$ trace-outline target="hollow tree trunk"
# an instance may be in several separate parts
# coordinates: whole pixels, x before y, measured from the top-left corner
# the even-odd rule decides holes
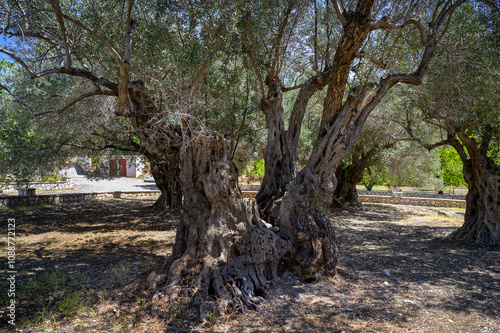
[[[460,228],[448,236],[448,239],[455,241],[464,241],[493,246],[500,246],[500,167],[493,162],[487,155],[486,151],[481,152],[475,144],[474,140],[466,137],[463,133],[458,133],[462,141],[467,148],[470,158],[463,152],[458,154],[462,156],[464,178],[468,185],[469,190],[466,196],[466,209],[464,223]],[[454,143],[453,145],[455,149],[462,149]]]
[[[195,309],[200,319],[206,318],[215,299],[221,311],[230,306],[236,309],[254,308],[276,277],[279,262],[288,245],[266,226],[259,216],[255,200],[245,202],[238,187],[236,169],[230,159],[230,145],[220,133],[204,132],[184,142],[180,153],[182,190],[184,195],[184,211],[177,232],[173,255],[166,263],[163,274],[159,280],[154,298],[156,311],[166,314],[168,306],[182,298],[189,300],[189,309]]]
[[[173,209],[181,209],[182,195],[180,183],[180,172],[178,154],[178,150],[174,150],[161,154],[145,153],[150,162],[152,175],[158,188],[161,192],[160,196],[153,205],[152,208],[163,210],[168,208]]]

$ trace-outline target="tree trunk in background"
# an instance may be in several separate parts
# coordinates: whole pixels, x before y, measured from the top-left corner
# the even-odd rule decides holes
[[[461,228],[449,235],[448,239],[455,241],[465,241],[494,246],[500,246],[500,167],[493,162],[487,155],[487,151],[481,150],[476,144],[474,139],[468,137],[463,133],[458,133],[458,136],[463,144],[467,149],[468,155],[466,155],[463,149],[457,141],[452,142],[452,146],[458,151],[463,163],[463,172],[464,178],[468,185],[469,190],[466,196],[466,210],[464,222]]]
[[[139,80],[132,83],[133,88],[129,90],[129,97],[130,109],[140,111],[124,111],[122,116],[127,117],[135,130],[135,133],[140,140],[142,153],[149,159],[151,167],[151,172],[157,186],[161,192],[160,196],[157,201],[153,204],[152,208],[163,210],[167,208],[174,209],[180,209],[182,204],[182,194],[180,182],[179,147],[180,146],[181,134],[180,126],[164,121],[165,115],[158,110],[153,100],[146,95],[144,85],[142,81]]]
[[[238,185],[236,169],[230,159],[230,145],[221,134],[212,132],[202,132],[185,141],[180,153],[182,190],[184,194],[183,213],[177,232],[173,254],[166,264],[161,276],[149,279],[154,281],[150,287],[156,289],[154,305],[156,311],[166,314],[171,302],[176,302],[185,297],[188,301],[190,310],[195,309],[200,320],[206,318],[212,310],[211,305],[214,300],[218,301],[219,311],[223,311],[229,306],[236,309],[253,308],[259,303],[277,274],[278,264],[288,245],[276,235],[274,231],[268,228],[260,218],[254,200],[245,203]]]
[[[338,182],[337,186],[334,192],[334,201],[333,205],[337,204],[344,205],[359,207],[362,205],[358,197],[356,186],[362,179],[365,168],[365,166],[357,163],[356,164],[342,165],[337,168],[336,175]]]
[[[157,201],[153,204],[152,208],[163,210],[168,208],[173,209],[180,209],[182,202],[182,195],[180,183],[180,172],[178,156],[178,150],[173,150],[162,154],[157,154],[147,153],[145,154],[150,162],[151,168],[151,172],[157,186],[161,192],[160,196]]]

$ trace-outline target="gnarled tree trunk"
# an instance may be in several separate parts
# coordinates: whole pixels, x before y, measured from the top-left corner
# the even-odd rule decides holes
[[[356,186],[362,179],[365,168],[365,166],[358,163],[355,163],[347,165],[342,165],[337,168],[336,175],[338,183],[333,195],[334,199],[334,204],[346,205],[358,207],[362,205],[359,199],[357,190]]]
[[[268,95],[262,99],[261,108],[266,116],[266,123],[268,131],[265,158],[265,175],[256,198],[262,218],[273,224],[278,219],[281,200],[287,190],[287,186],[296,177],[298,170],[298,163],[297,146],[300,138],[301,128],[308,102],[315,93],[326,85],[330,74],[328,69],[307,80],[302,86],[295,101],[287,130],[285,130],[284,119],[282,85],[278,77],[268,85]]]
[[[151,172],[157,186],[161,192],[160,196],[153,205],[152,208],[163,210],[168,208],[173,209],[180,209],[182,202],[182,195],[180,183],[180,174],[179,161],[178,157],[179,153],[177,149],[172,149],[171,151],[160,154],[147,153],[145,154],[150,162],[151,168]]]
[[[459,132],[458,136],[463,144],[467,149],[468,155],[463,151],[463,147],[458,143],[458,140],[452,140],[451,144],[458,151],[463,163],[463,172],[464,178],[468,185],[469,190],[466,196],[466,210],[464,223],[461,228],[449,235],[448,239],[455,241],[467,241],[485,245],[500,246],[500,167],[493,162],[487,155],[486,149],[483,150],[478,147],[474,139],[468,137],[463,132]]]
[[[283,198],[280,209],[280,217],[277,223],[280,237],[291,242],[292,249],[287,253],[286,265],[290,269],[294,269],[305,279],[317,279],[324,275],[335,275],[338,258],[337,242],[334,230],[326,214],[333,201],[333,193],[337,185],[336,170],[338,166],[352,148],[361,131],[363,125],[376,103],[371,103],[376,99],[380,99],[385,93],[376,85],[367,87],[356,97],[350,96],[344,104],[341,111],[334,120],[333,124],[325,131],[320,134],[306,167],[300,171],[295,179],[289,186],[289,190]]]
[[[170,304],[185,296],[189,301],[189,309],[196,309],[199,319],[204,319],[209,313],[213,301],[218,300],[220,312],[229,306],[237,309],[254,308],[276,277],[279,262],[288,244],[278,237],[273,230],[268,228],[260,218],[254,201],[245,202],[238,187],[236,169],[230,159],[230,145],[222,135],[214,132],[204,132],[185,140],[180,153],[182,190],[184,195],[184,211],[177,232],[173,255],[167,262],[157,285],[153,284],[156,291],[154,304],[157,311],[164,314]]]
[[[144,154],[149,160],[151,167],[151,172],[157,186],[161,192],[160,196],[157,201],[153,204],[152,208],[163,210],[167,208],[174,209],[180,209],[182,204],[182,194],[180,182],[179,148],[181,135],[180,126],[169,123],[162,120],[165,116],[156,106],[154,100],[148,97],[145,92],[144,83],[140,80],[132,82],[132,87],[129,91],[129,97],[128,101],[130,109],[135,111],[123,111],[121,116],[127,117],[134,128],[135,132],[141,143],[141,148]]]

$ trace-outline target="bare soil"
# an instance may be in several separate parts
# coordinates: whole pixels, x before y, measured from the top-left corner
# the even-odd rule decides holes
[[[2,231],[1,246],[5,259],[7,219],[16,219],[16,326],[7,324],[6,311],[8,282],[4,273],[1,279],[0,331],[41,332],[316,332],[500,332],[500,253],[497,249],[445,242],[441,239],[459,226],[461,220],[438,217],[437,209],[398,205],[366,204],[359,210],[337,210],[329,213],[336,228],[342,257],[337,276],[316,283],[306,283],[287,273],[281,276],[258,311],[248,311],[242,314],[214,314],[203,325],[190,322],[189,314],[173,306],[167,320],[150,315],[151,296],[146,293],[130,294],[130,283],[146,276],[149,271],[158,269],[171,252],[179,214],[168,212],[159,213],[148,208],[154,199],[123,199],[13,210],[0,209]]]

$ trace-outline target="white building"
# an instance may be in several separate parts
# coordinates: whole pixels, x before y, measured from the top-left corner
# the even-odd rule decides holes
[[[143,156],[137,155],[124,155],[120,156],[101,157],[99,161],[99,169],[100,176],[121,177],[128,177],[137,178],[144,170],[144,160]],[[96,166],[92,164],[91,158],[78,158],[77,163],[84,171],[87,175],[88,173],[97,170]]]

